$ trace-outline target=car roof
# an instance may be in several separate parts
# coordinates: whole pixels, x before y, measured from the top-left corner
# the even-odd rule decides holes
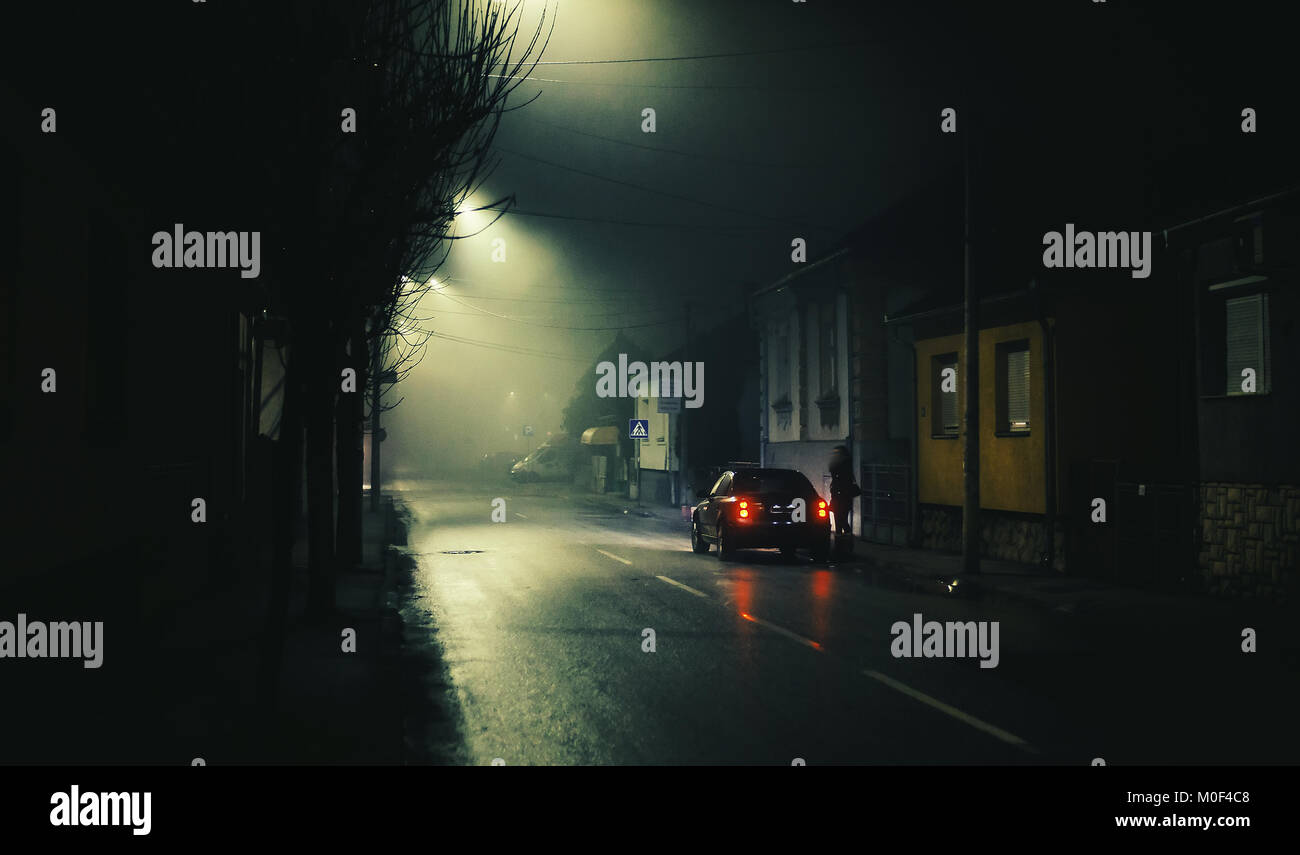
[[[804,474],[798,470],[794,469],[770,467],[750,466],[745,466],[724,470],[735,474],[764,473],[784,473],[802,475]]]

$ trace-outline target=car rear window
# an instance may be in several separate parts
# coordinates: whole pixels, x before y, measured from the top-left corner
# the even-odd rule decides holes
[[[749,492],[758,494],[779,493],[788,493],[801,496],[811,494],[812,486],[805,476],[799,472],[791,470],[752,470],[737,472],[732,485],[734,493]]]

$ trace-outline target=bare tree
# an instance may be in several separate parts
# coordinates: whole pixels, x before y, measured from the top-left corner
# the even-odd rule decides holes
[[[273,280],[269,310],[287,321],[290,341],[286,371],[286,422],[280,452],[273,600],[268,626],[267,691],[273,696],[288,605],[293,501],[300,490],[299,463],[305,446],[310,616],[325,617],[334,611],[337,570],[335,500],[339,506],[338,548],[344,559],[354,564],[360,553],[361,441],[368,379],[384,340],[409,320],[414,283],[427,283],[445,258],[457,207],[494,167],[489,149],[508,101],[546,45],[546,11],[532,33],[521,34],[522,4],[472,0],[297,0],[284,4],[259,4],[251,11],[241,79],[254,99],[254,120],[267,141],[265,158],[250,167],[263,188],[263,221],[275,247],[266,265]],[[357,393],[341,393],[340,374],[348,367],[357,370]]]
[[[353,303],[339,303],[346,353],[359,375],[401,378],[417,361],[428,335],[420,336],[422,320],[415,317],[417,303],[448,254],[457,207],[473,193],[496,165],[490,147],[509,98],[544,49],[545,13],[526,43],[518,34],[523,4],[387,0],[381,13],[368,20],[353,78],[367,124],[337,150],[341,164],[335,185],[347,200],[345,229],[365,247],[352,258]],[[359,394],[338,400],[339,556],[343,564],[359,563],[361,539],[362,433],[365,416],[363,397]],[[376,345],[374,338],[387,336],[401,339],[388,347]],[[372,388],[372,406],[381,396]],[[372,435],[372,452],[381,439]],[[512,197],[493,203],[508,206]]]

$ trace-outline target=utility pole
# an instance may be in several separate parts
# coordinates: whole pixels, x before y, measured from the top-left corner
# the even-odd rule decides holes
[[[971,194],[970,190],[971,156],[970,138],[972,129],[970,116],[965,121],[966,132],[964,142],[964,307],[965,397],[963,451],[964,497],[962,534],[963,574],[980,574],[980,482],[979,453],[979,344],[978,303],[971,274]]]
[[[681,405],[679,418],[680,422],[679,430],[681,451],[679,464],[681,485],[679,490],[680,504],[690,504],[689,487],[687,409],[684,394],[684,386],[685,372],[690,370],[690,344],[691,340],[690,329],[690,301],[685,301],[684,306],[684,334],[682,376],[683,388],[674,391],[678,392]]]

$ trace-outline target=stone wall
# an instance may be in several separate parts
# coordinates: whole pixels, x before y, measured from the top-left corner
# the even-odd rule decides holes
[[[1300,551],[1300,485],[1275,485],[1210,482],[1200,485],[1199,500],[1200,529],[1198,547],[1198,568],[1207,589],[1214,593],[1248,597],[1279,597],[1297,591],[1297,555]]]
[[[987,509],[981,511],[981,557],[1038,565],[1047,550],[1045,517],[1037,515],[1002,512]],[[943,505],[921,505],[919,509],[921,526],[919,547],[954,552],[961,552],[962,508]],[[1065,569],[1064,527],[1059,519],[1055,535],[1055,558],[1054,569],[1063,573]]]

